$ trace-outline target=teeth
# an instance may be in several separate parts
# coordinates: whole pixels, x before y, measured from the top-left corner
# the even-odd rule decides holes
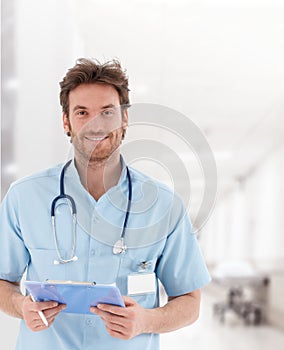
[[[106,137],[94,138],[88,137],[86,138],[92,141],[100,141],[104,139]]]

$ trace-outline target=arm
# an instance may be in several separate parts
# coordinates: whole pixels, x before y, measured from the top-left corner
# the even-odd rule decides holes
[[[130,339],[142,333],[163,333],[172,331],[191,324],[196,321],[199,315],[200,299],[200,290],[196,290],[196,291],[176,297],[170,297],[168,302],[165,306],[153,309],[145,309],[129,297],[124,297],[126,308],[117,307],[105,304],[98,305],[98,307],[91,307],[91,311],[101,317],[105,324],[108,331],[111,336],[123,339]]]
[[[47,328],[43,323],[38,313],[39,311],[43,311],[48,322],[48,328],[54,322],[55,318],[59,312],[63,310],[66,306],[62,304],[58,306],[58,303],[50,301],[48,302],[33,302],[29,296],[23,296],[20,290],[20,286],[18,282],[11,282],[0,279],[0,310],[1,310],[11,316],[19,318],[24,319],[27,325],[30,329],[34,331],[38,331],[43,330]]]
[[[169,302],[164,306],[160,308],[152,309],[147,310],[151,316],[148,320],[151,330],[147,333],[163,333],[172,331],[176,330],[185,326],[189,326],[197,320],[199,316],[200,302],[200,298],[201,294],[199,289],[190,293],[176,297],[169,297]]]
[[[11,316],[19,318],[23,318],[22,309],[22,304],[24,300],[25,297],[21,294],[20,289],[20,283],[16,282],[9,282],[4,280],[0,280],[0,309],[5,313],[6,313]]]

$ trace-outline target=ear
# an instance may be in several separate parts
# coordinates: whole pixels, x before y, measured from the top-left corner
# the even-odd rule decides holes
[[[124,140],[128,125],[128,111],[126,110],[123,111],[122,120],[122,130],[123,128],[122,135],[122,140]]]
[[[124,109],[126,110],[123,110],[122,119],[122,125],[124,129],[126,129],[128,125],[128,110]]]
[[[62,116],[63,126],[64,130],[67,135],[70,136],[71,127],[70,126],[70,122],[68,117],[64,112]]]

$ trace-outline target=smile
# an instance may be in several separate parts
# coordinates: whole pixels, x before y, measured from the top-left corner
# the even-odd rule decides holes
[[[91,137],[85,136],[86,139],[92,141],[101,141],[107,138],[109,136],[97,137]]]

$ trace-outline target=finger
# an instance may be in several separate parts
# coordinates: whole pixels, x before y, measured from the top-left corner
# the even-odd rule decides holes
[[[111,328],[106,326],[106,328],[108,332],[110,335],[111,336],[115,338],[124,339],[125,339],[125,337],[124,333],[117,331],[116,331]]]
[[[58,306],[58,303],[53,301],[48,301],[46,302],[32,302],[31,305],[30,310],[36,312],[50,309]]]
[[[53,318],[47,318],[48,323],[48,327],[50,327],[54,322],[55,321],[55,317],[51,317]]]
[[[49,327],[45,325],[41,319],[40,322],[36,327],[36,328],[41,330],[46,329]]]
[[[99,310],[99,309],[95,307],[91,307],[91,311],[102,318],[102,319],[106,321],[114,314],[111,314],[108,312],[101,310]]]
[[[101,310],[100,311],[97,307],[91,306],[90,309],[91,312],[97,315],[102,316],[103,316],[105,312]]]
[[[54,308],[50,309],[46,309],[43,311],[42,311],[48,322],[49,324],[50,322],[49,320],[53,318],[61,312],[67,306],[64,304],[62,304]],[[42,321],[38,314],[38,311],[32,311],[32,312],[34,315],[34,319],[39,320],[41,320],[41,324],[42,323],[44,322]]]
[[[55,317],[53,316],[47,317],[46,315],[46,318],[48,322],[48,326],[45,325],[41,319],[42,318],[35,318],[32,322],[31,326],[36,330],[43,330],[48,328],[54,323],[55,319]]]
[[[127,311],[126,308],[123,308],[119,306],[116,306],[108,304],[98,304],[97,307],[100,310],[117,315],[125,317],[127,315]]]
[[[111,315],[121,317],[125,317],[121,315],[118,315],[113,312],[108,311],[106,307],[106,310],[103,310],[103,307],[97,308],[99,307],[90,307],[90,311],[99,316],[103,318],[111,317],[109,316]]]
[[[122,296],[123,300],[125,304],[125,306],[129,306],[137,304],[135,300],[127,296]]]
[[[125,326],[127,325],[112,322],[110,321],[107,325],[107,327],[113,330],[114,331],[119,332],[123,334],[129,329]]]
[[[124,317],[112,314],[111,313],[100,310],[97,309],[98,310],[94,310],[94,313],[100,317],[105,323],[106,324],[110,325],[111,324],[115,325],[115,324],[123,328],[126,328],[125,323],[126,318]],[[93,308],[95,309],[97,308]]]
[[[48,328],[43,322],[41,319],[35,319],[31,322],[30,327],[33,331],[37,331],[46,329]]]
[[[93,306],[91,306],[90,309],[91,312],[97,315],[98,315],[100,311],[97,307]]]
[[[45,326],[44,322],[42,320],[39,316],[38,312],[36,311],[32,311],[34,317],[30,324],[32,329],[34,330],[38,330],[39,327],[42,331],[44,327],[47,328],[53,323],[55,318],[58,314],[60,312],[65,308],[66,308],[66,304],[62,304],[52,309],[48,309],[44,311],[42,311],[48,323],[48,326]]]
[[[67,307],[66,306],[65,304],[61,304],[56,307],[51,309],[45,310],[44,313],[47,318],[51,318],[56,316]]]

